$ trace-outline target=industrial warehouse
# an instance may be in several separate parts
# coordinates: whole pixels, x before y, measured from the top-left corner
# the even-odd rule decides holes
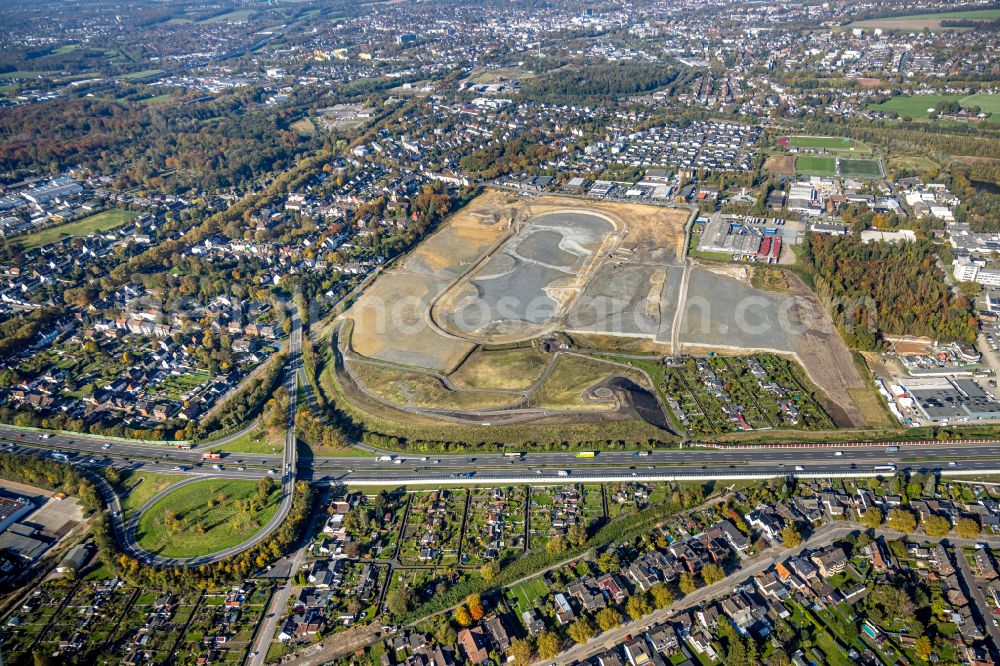
[[[783,221],[757,218],[749,218],[715,213],[707,220],[697,220],[704,225],[698,245],[698,251],[725,253],[737,258],[765,263],[779,263],[783,245],[797,242],[797,233],[777,227]]]

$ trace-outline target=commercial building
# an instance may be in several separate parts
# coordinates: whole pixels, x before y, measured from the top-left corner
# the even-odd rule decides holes
[[[903,385],[907,393],[913,400],[913,404],[925,419],[933,422],[954,421],[987,420],[1000,418],[1000,403],[985,392],[980,385],[970,379],[951,379],[940,377],[907,378]]]
[[[8,529],[8,528],[33,510],[34,506],[30,500],[22,497],[14,497],[0,496],[0,533]]]

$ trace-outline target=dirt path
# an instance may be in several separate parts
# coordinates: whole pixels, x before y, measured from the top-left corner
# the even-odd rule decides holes
[[[283,657],[279,663],[300,666],[319,666],[352,653],[373,643],[384,635],[381,626],[376,623],[372,623],[365,625],[357,626],[346,631],[340,632],[314,645],[308,647],[298,653]]]

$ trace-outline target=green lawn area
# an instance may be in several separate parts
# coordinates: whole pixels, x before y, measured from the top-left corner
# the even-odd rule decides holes
[[[903,95],[894,97],[879,104],[869,104],[868,109],[889,112],[893,112],[903,116],[927,118],[929,109],[935,108],[944,101],[958,101],[962,97],[958,95]]]
[[[163,70],[157,69],[151,69],[149,70],[144,70],[127,74],[122,76],[122,78],[132,80],[145,78],[160,74],[164,71]]]
[[[518,618],[525,611],[539,607],[539,600],[548,594],[548,589],[544,582],[539,578],[535,578],[518,584],[511,588],[509,592],[515,603]]]
[[[227,444],[213,449],[220,451],[234,453],[279,454],[284,449],[284,437],[282,433],[275,438],[269,438],[263,429],[255,429]]]
[[[794,147],[824,149],[836,151],[865,152],[870,152],[870,149],[864,144],[856,140],[844,137],[799,136],[789,137],[789,146]]]
[[[796,159],[796,173],[807,175],[828,176],[832,177],[836,175],[836,158],[820,156],[798,156]]]
[[[41,76],[46,76],[51,74],[54,72],[44,71],[38,71],[16,70],[15,71],[0,73],[0,78],[37,78]]]
[[[962,107],[978,106],[985,112],[992,114],[1000,114],[1000,94],[987,94],[981,93],[969,96],[951,95],[903,95],[894,97],[879,104],[870,104],[868,109],[889,112],[893,112],[901,116],[908,116],[914,118],[927,118],[930,109],[938,107],[944,101],[958,101]]]
[[[880,165],[878,160],[853,159],[841,159],[839,167],[841,176],[847,177],[878,178],[882,176]]]
[[[195,370],[178,376],[171,376],[166,379],[155,387],[154,393],[169,399],[179,400],[185,394],[200,386],[212,378],[207,372],[200,370]]]
[[[216,23],[225,21],[240,22],[246,22],[255,14],[255,10],[251,9],[244,9],[240,10],[236,10],[200,21],[198,22],[205,24]]]
[[[823,652],[826,657],[826,663],[832,666],[851,666],[852,662],[847,654],[827,632],[819,631],[816,635],[816,641],[817,645]]]
[[[123,511],[127,514],[138,509],[147,501],[158,493],[172,485],[182,481],[185,477],[173,474],[163,474],[141,470],[121,472],[121,480],[117,486],[120,497],[124,489],[133,488],[128,494],[123,496],[121,500]]]
[[[111,209],[76,221],[50,227],[36,231],[17,237],[21,242],[25,250],[32,249],[56,242],[67,236],[82,237],[94,232],[102,232],[122,225],[137,217],[140,213],[116,209]]]
[[[259,531],[276,512],[281,496],[280,486],[275,482],[263,509],[255,511],[238,507],[258,497],[257,481],[226,479],[206,479],[180,488],[164,497],[141,516],[136,534],[138,544],[145,549],[165,557],[189,557],[213,553],[242,543]],[[174,529],[169,526],[171,511],[179,524]]]
[[[962,98],[959,103],[964,107],[978,106],[985,112],[992,114],[1000,114],[1000,94],[987,94],[981,93]]]

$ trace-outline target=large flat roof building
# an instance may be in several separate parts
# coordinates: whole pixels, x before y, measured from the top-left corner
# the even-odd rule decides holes
[[[914,404],[924,417],[933,422],[948,420],[983,420],[1000,419],[1000,403],[988,395],[979,384],[970,379],[921,378],[907,380],[904,385],[908,393],[914,400]]]

